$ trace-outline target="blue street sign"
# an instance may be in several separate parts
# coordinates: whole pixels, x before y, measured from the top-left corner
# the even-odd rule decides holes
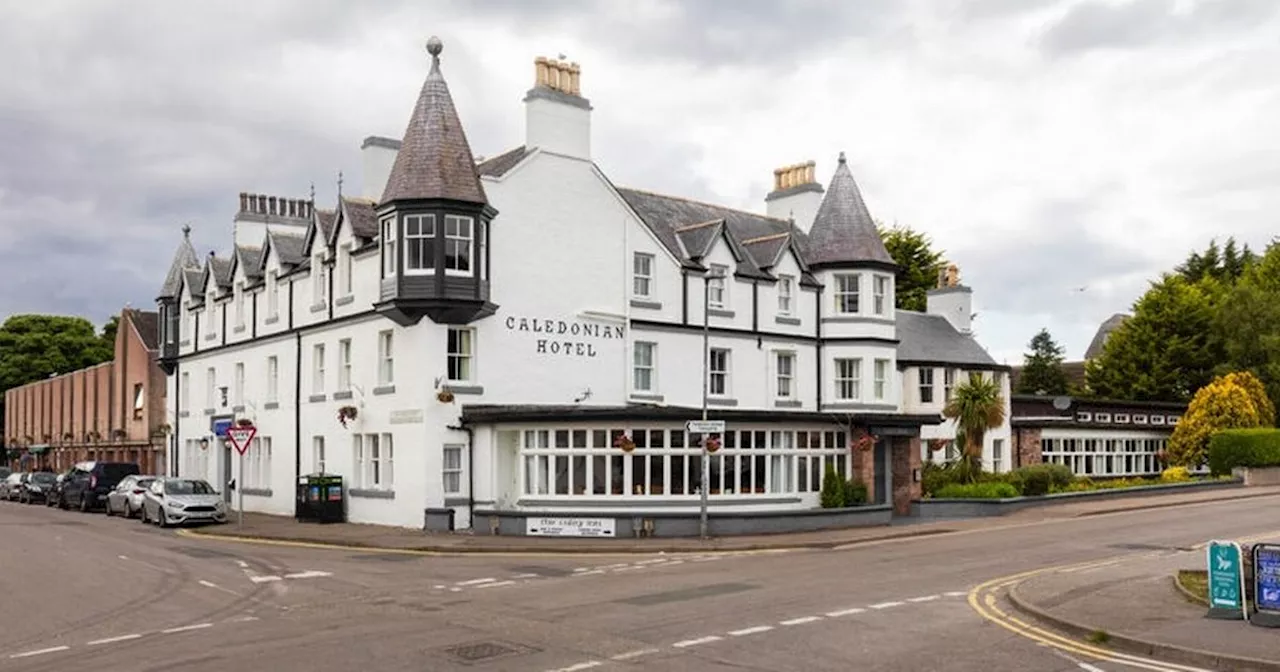
[[[1254,576],[1254,607],[1251,621],[1256,625],[1268,627],[1280,627],[1280,545],[1270,544],[1255,544],[1252,551]]]

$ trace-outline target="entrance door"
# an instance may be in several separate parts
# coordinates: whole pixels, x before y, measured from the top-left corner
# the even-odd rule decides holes
[[[874,502],[876,504],[884,504],[888,502],[892,487],[891,477],[888,466],[888,460],[889,442],[883,439],[876,442],[873,450],[874,456],[874,479],[876,484]]]
[[[232,479],[232,449],[230,441],[224,439],[220,441],[222,446],[221,465],[222,478],[221,489],[226,503],[230,506],[231,500],[231,490],[227,485]],[[243,474],[240,474],[240,480],[236,482],[237,488],[244,488]]]

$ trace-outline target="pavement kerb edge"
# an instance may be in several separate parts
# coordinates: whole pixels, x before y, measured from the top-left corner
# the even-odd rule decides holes
[[[1229,497],[1215,497],[1185,502],[1163,503],[1155,503],[1126,507],[1120,507],[1087,512],[1079,514],[1073,518],[1084,518],[1095,516],[1135,511],[1142,511],[1161,508],[1172,508],[1182,506],[1188,506],[1246,499],[1272,497],[1279,497],[1280,493],[1270,492],[1268,493],[1256,493],[1236,495]],[[1224,492],[1233,492],[1236,488],[1223,488]]]
[[[1207,608],[1209,606],[1208,601],[1193,593],[1188,590],[1182,585],[1178,579],[1178,574],[1174,573],[1170,578],[1175,589],[1187,600]]]
[[[803,550],[828,550],[836,547],[930,536],[944,536],[956,530],[922,530],[853,540],[821,541],[784,544],[753,544],[718,546],[699,548],[660,546],[640,548],[575,547],[568,545],[558,548],[517,546],[486,548],[453,548],[449,549],[381,547],[356,543],[341,543],[308,539],[286,539],[206,532],[189,529],[180,529],[175,532],[181,537],[241,543],[327,550],[339,550],[375,553],[416,555],[428,557],[491,556],[619,556],[661,554],[674,556],[683,555],[781,552]]]
[[[1123,652],[1159,658],[1171,662],[1244,672],[1280,672],[1280,662],[1226,654],[1179,646],[1108,632],[1109,640],[1102,648],[1112,648]],[[1067,634],[1084,639],[1099,629],[1057,616],[1037,606],[1021,597],[1018,590],[1020,582],[1008,588],[1008,599],[1015,609],[1035,618],[1048,623]],[[1242,622],[1239,627],[1252,627]]]

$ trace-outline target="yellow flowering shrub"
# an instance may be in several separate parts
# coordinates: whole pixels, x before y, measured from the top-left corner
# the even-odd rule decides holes
[[[1170,438],[1168,448],[1170,465],[1191,467],[1204,463],[1210,438],[1215,432],[1226,429],[1261,427],[1266,413],[1273,421],[1275,410],[1268,399],[1260,410],[1261,400],[1267,399],[1260,382],[1249,372],[1238,372],[1218,377],[1197,391],[1178,425]]]
[[[1192,476],[1187,468],[1183,466],[1178,466],[1165,469],[1162,473],[1160,479],[1162,482],[1171,483],[1186,482],[1192,480]]]

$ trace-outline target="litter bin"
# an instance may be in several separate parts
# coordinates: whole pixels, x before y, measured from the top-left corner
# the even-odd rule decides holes
[[[346,521],[345,510],[345,489],[342,476],[327,474],[312,474],[299,477],[296,497],[295,518],[301,522],[333,523]]]

